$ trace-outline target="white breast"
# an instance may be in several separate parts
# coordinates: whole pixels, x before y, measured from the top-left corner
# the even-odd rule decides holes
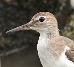
[[[65,55],[65,52],[62,53],[60,57],[56,60],[55,59],[53,55],[51,53],[51,48],[49,51],[48,45],[51,45],[48,38],[47,39],[47,35],[44,34],[40,36],[38,42],[37,47],[38,53],[41,63],[43,66],[44,67],[74,67],[74,64],[70,61],[69,61]]]
[[[52,63],[54,62],[55,64],[54,58],[50,52],[48,47],[50,43],[48,38],[46,34],[44,34],[40,36],[38,42],[37,47],[38,53],[41,63],[43,66],[44,67],[52,67],[53,64],[53,67],[54,67],[56,66]]]

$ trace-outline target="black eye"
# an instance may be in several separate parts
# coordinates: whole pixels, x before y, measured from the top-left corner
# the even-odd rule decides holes
[[[42,22],[46,19],[44,17],[40,17],[39,20],[41,22]]]

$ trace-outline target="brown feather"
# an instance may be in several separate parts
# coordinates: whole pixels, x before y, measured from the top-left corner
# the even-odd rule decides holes
[[[55,37],[51,39],[51,44],[53,45],[49,45],[52,47],[53,51],[52,53],[56,55],[57,57],[57,59],[64,50],[65,46],[67,46],[71,49],[69,50],[67,50],[65,54],[69,60],[72,60],[70,61],[74,62],[74,41],[68,38],[63,36],[58,36],[60,37]],[[54,48],[54,49],[53,50],[53,48]]]
[[[70,61],[74,62],[74,50],[67,50],[65,54]]]
[[[66,44],[70,49],[71,50],[67,50],[65,54],[70,61],[74,62],[74,41],[66,37],[62,37]]]

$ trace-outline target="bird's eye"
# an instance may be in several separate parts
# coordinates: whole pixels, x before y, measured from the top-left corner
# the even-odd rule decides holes
[[[42,22],[46,19],[44,17],[40,17],[39,20],[41,22]]]

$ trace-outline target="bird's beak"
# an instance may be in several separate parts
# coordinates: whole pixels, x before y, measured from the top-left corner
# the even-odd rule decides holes
[[[8,31],[6,33],[14,32],[24,30],[31,30],[32,25],[33,27],[32,22],[30,22],[28,23],[15,28]]]

